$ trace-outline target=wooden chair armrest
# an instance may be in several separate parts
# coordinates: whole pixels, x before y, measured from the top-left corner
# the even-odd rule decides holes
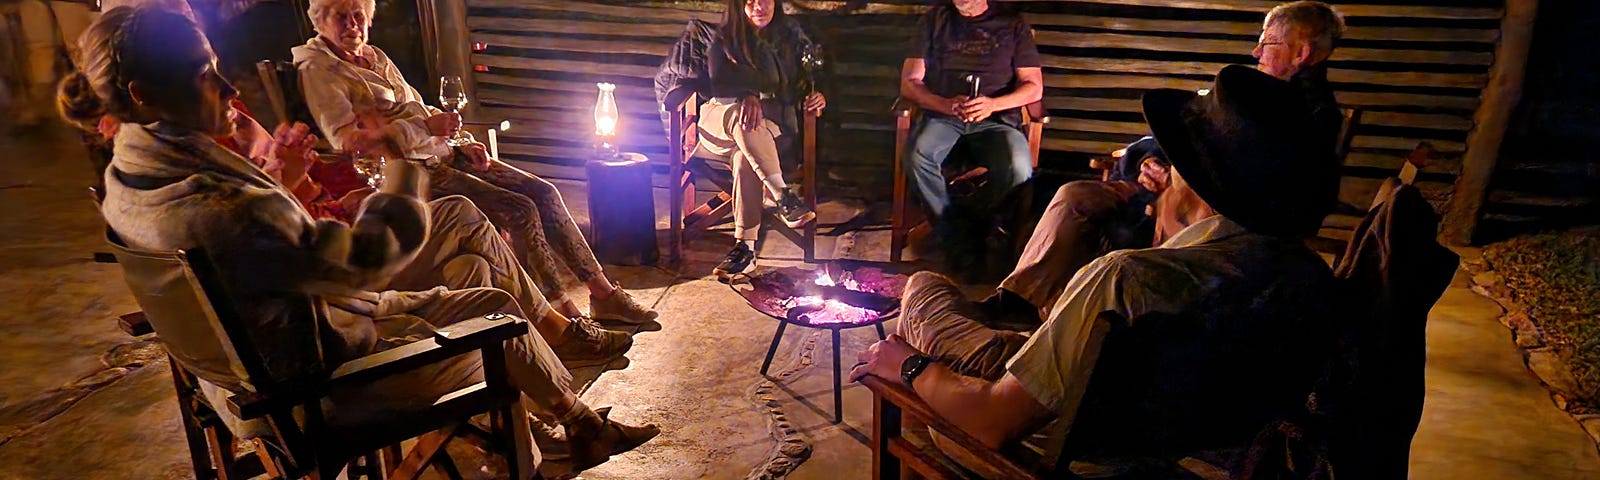
[[[119,329],[130,336],[136,337],[155,332],[154,331],[143,311],[138,311],[119,316],[117,322]]]
[[[964,466],[975,469],[975,473],[985,478],[1029,479],[1037,476],[1021,467],[995,450],[987,447],[969,434],[940,416],[913,391],[903,385],[874,376],[868,375],[860,380],[872,393],[876,399],[888,402],[900,408],[903,414],[909,415],[947,438],[950,444],[960,449],[978,464]]]
[[[1024,124],[1048,124],[1051,120],[1048,114],[1048,110],[1044,107],[1042,100],[1031,103],[1023,107],[1022,111],[1024,115]]]
[[[897,97],[891,108],[891,112],[897,117],[912,117],[916,115],[919,109],[918,105],[914,102],[904,97]]]
[[[242,419],[255,419],[321,398],[335,386],[356,385],[407,372],[460,355],[489,348],[499,348],[506,341],[528,332],[528,323],[517,317],[503,314],[492,314],[457,323],[436,332],[433,338],[418,341],[349,361],[335,369],[328,380],[317,385],[269,394],[253,392],[229,396],[227,408]]]
[[[1432,156],[1434,149],[1433,145],[1428,142],[1424,141],[1419,143],[1407,157],[1403,163],[1401,168],[1397,176],[1403,184],[1408,185],[1413,184],[1421,168],[1425,166]]]

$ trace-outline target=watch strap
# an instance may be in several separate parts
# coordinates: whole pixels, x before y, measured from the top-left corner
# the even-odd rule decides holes
[[[931,358],[925,355],[917,354],[909,357],[902,363],[901,370],[901,380],[908,388],[912,387],[914,379],[922,373],[931,362]]]

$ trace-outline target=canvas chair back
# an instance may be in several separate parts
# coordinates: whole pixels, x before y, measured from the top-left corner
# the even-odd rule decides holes
[[[164,346],[180,366],[202,379],[234,392],[270,390],[276,382],[298,376],[290,372],[277,372],[276,379],[270,375],[258,350],[236,319],[232,306],[216,278],[209,260],[201,251],[155,251],[129,247],[109,228],[106,236],[121,267],[127,284]],[[304,338],[316,342],[316,322],[303,322],[311,326]]]
[[[1112,325],[1063,449],[1064,461],[1087,453],[1117,456],[1159,455],[1238,445],[1247,442],[1263,425],[1300,406],[1318,376],[1320,364],[1293,334],[1308,323],[1266,315],[1232,312],[1213,315],[1148,313],[1128,324],[1109,312],[1101,315]]]
[[[290,62],[271,60],[262,60],[256,63],[257,70],[264,92],[276,118],[281,122],[300,122],[315,128],[316,124],[305,99],[299,79],[298,69]]]
[[[1334,430],[1333,457],[1335,469],[1353,478],[1406,478],[1410,444],[1421,419],[1425,391],[1426,325],[1428,313],[1447,288],[1459,264],[1459,257],[1436,241],[1440,216],[1409,180],[1415,172],[1407,172],[1384,183],[1343,256],[1335,266],[1335,275],[1341,279],[1346,308],[1341,350],[1326,385],[1318,389],[1318,399]]]

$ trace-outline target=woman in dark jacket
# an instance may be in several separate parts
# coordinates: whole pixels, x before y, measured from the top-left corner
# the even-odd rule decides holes
[[[824,96],[807,87],[800,74],[802,53],[810,42],[798,22],[784,14],[781,0],[729,0],[721,23],[707,50],[711,97],[701,110],[698,126],[701,148],[729,159],[733,170],[733,206],[737,244],[713,272],[720,277],[749,272],[755,267],[755,246],[764,197],[776,201],[781,219],[793,229],[814,220],[815,215],[783,181],[777,138],[794,133],[796,104],[809,111],[819,112],[827,105]]]

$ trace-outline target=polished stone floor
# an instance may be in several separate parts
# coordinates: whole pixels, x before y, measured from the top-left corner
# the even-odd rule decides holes
[[[114,327],[115,315],[137,310],[114,265],[93,263],[92,254],[101,248],[101,224],[84,188],[92,184],[88,165],[74,138],[59,130],[0,137],[0,309],[0,474],[0,479],[165,479],[191,476],[165,361],[154,346],[128,338]],[[666,433],[644,446],[581,475],[593,479],[750,478],[785,472],[792,478],[837,480],[869,477],[870,396],[862,386],[845,385],[843,424],[831,424],[831,340],[824,331],[789,328],[773,366],[775,381],[756,373],[776,323],[747,309],[729,289],[706,274],[732,243],[724,229],[695,242],[681,268],[607,267],[615,278],[662,313],[663,331],[638,334],[629,368],[604,374],[583,393],[589,405],[615,405],[617,418],[659,423]],[[1525,370],[1508,331],[1497,322],[1498,306],[1468,290],[1464,281],[1451,288],[1429,318],[1428,402],[1413,449],[1412,478],[1451,480],[1471,478],[1524,479],[1600,478],[1600,455],[1575,421],[1554,407],[1540,384]],[[886,260],[887,234],[880,228],[819,237],[820,257]],[[800,252],[780,236],[771,234],[764,252],[770,265],[795,264]],[[858,202],[828,202],[821,210],[824,225],[844,222],[865,210]],[[870,328],[844,332],[844,364],[876,339]],[[587,204],[582,182],[560,181],[573,212],[586,220]],[[665,206],[665,190],[656,189],[657,206]],[[469,476],[483,474],[464,461]]]

